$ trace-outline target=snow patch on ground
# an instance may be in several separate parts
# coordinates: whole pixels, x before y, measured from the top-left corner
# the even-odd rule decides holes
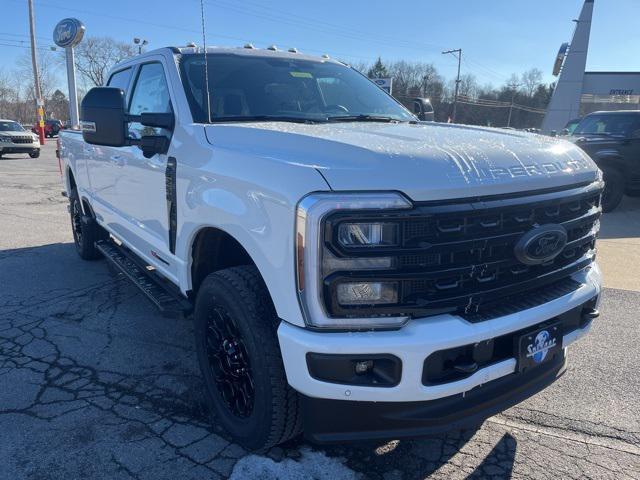
[[[321,452],[315,452],[308,448],[301,448],[301,457],[298,461],[287,458],[278,463],[269,458],[253,455],[246,456],[237,462],[230,477],[230,480],[342,480],[356,480],[362,477],[344,465],[344,459],[338,458],[330,458]]]

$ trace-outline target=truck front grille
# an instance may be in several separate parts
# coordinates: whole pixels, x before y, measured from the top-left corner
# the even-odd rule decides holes
[[[12,143],[21,144],[29,144],[33,143],[33,138],[29,136],[16,136],[12,137]]]
[[[599,226],[601,183],[522,197],[490,197],[464,202],[418,204],[411,213],[388,219],[401,222],[402,245],[377,254],[393,256],[396,262],[395,271],[336,273],[324,285],[334,282],[372,279],[399,282],[399,305],[375,308],[378,313],[401,311],[413,317],[448,312],[456,312],[471,321],[481,321],[499,314],[503,309],[497,308],[500,303],[519,305],[533,295],[546,301],[568,293],[566,288],[558,288],[558,283],[588,266],[594,259],[596,237]],[[514,248],[521,237],[533,228],[547,224],[561,224],[567,231],[568,241],[563,251],[551,261],[537,265],[527,265],[520,262],[515,254]],[[340,314],[358,314],[357,309],[345,309],[339,305],[333,304]]]

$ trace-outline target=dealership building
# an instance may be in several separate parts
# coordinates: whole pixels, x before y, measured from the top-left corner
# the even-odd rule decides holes
[[[568,121],[598,110],[617,110],[640,109],[640,72],[585,72],[594,4],[594,0],[586,0],[578,19],[571,43],[562,45],[554,65],[554,73],[558,78],[554,92],[546,112],[542,127],[543,133],[562,130]]]

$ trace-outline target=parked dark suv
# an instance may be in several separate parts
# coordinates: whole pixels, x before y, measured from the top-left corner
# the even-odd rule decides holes
[[[605,212],[612,211],[617,207],[625,193],[631,196],[640,196],[640,110],[626,111],[594,112],[584,117],[579,123],[571,135],[570,139],[590,155],[604,173],[605,187],[602,207]]]

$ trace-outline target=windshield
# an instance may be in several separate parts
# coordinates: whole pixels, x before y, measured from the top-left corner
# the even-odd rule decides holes
[[[568,122],[565,126],[568,135],[572,135],[575,130],[577,127],[580,121],[580,119],[573,119]]]
[[[626,136],[630,134],[632,130],[638,128],[638,116],[630,114],[605,114],[601,115],[590,115],[584,118],[575,128],[572,135],[603,135]]]
[[[329,61],[320,61],[227,54],[207,54],[211,116],[211,122],[265,120],[304,121],[412,121],[416,118],[391,97],[365,77],[349,67]],[[204,59],[202,55],[188,54],[181,57],[181,70],[185,89],[195,122],[207,123]]]
[[[0,121],[0,131],[24,131],[24,129],[21,125],[16,122],[10,121]]]

